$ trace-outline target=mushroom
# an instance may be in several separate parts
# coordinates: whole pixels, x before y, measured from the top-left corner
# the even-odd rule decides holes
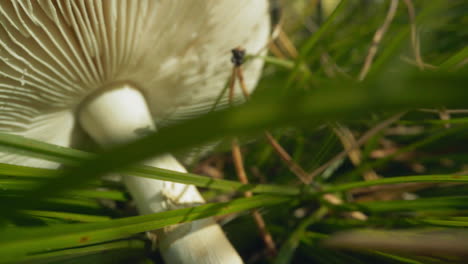
[[[161,126],[209,111],[223,88],[230,72],[229,52],[233,47],[242,46],[252,53],[260,52],[268,42],[269,28],[268,0],[86,0],[2,0],[0,4],[0,131],[16,134],[63,146],[70,146],[73,136],[84,131],[101,146],[106,147],[130,141]],[[167,263],[241,263],[242,261],[218,225],[210,218],[167,228],[161,232],[160,248]],[[196,187],[132,176],[124,176],[124,180],[142,215],[205,202]],[[0,162],[39,167],[57,167],[58,164],[8,153],[0,153]],[[145,164],[178,171],[186,170],[170,153],[145,161]],[[245,78],[248,89],[253,89],[261,72],[262,60],[254,60],[246,68]]]

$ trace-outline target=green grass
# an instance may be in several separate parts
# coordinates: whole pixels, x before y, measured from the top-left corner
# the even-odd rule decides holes
[[[256,263],[462,263],[467,254],[457,245],[468,244],[468,234],[460,231],[468,226],[468,152],[465,145],[468,140],[467,112],[468,92],[467,44],[468,34],[467,5],[464,0],[442,1],[413,0],[421,56],[427,65],[421,69],[415,64],[409,16],[404,1],[400,1],[395,17],[381,41],[367,77],[361,82],[357,81],[375,32],[383,23],[390,1],[342,1],[328,18],[307,0],[284,1],[284,29],[298,50],[298,57],[279,58],[272,54],[259,58],[265,61],[265,72],[249,103],[202,116],[166,127],[137,141],[104,152],[94,153],[56,146],[0,132],[0,150],[61,163],[63,167],[54,171],[0,163],[0,263],[128,263],[159,263],[158,257],[151,249],[151,242],[144,237],[143,232],[179,223],[219,215],[225,231],[246,262]],[[110,172],[121,172],[132,175],[195,185],[201,188],[209,204],[138,217],[124,186],[99,177]],[[245,164],[251,184],[239,184],[226,145],[210,154],[212,158],[222,161],[223,178],[211,178],[193,173],[182,173],[139,165],[139,161],[163,153],[179,153],[215,140],[229,140],[236,136],[242,138]],[[311,173],[345,149],[333,130],[337,121],[358,139],[390,117],[401,112],[406,112],[401,119],[381,129],[362,142],[360,162],[356,165],[346,156],[335,160],[315,177],[313,185],[304,185],[289,170],[262,137],[263,130],[269,129],[297,163]],[[265,254],[261,236],[248,213],[259,208],[278,248],[276,257]],[[323,199],[323,194],[332,194],[344,201],[340,205]],[[372,169],[380,179],[364,180],[363,176]],[[351,218],[356,210],[368,216],[366,221]],[[392,244],[395,236],[406,241],[403,248]],[[254,192],[253,198],[238,198],[246,191]],[[441,243],[424,243],[435,239]],[[203,161],[188,166],[195,168]]]

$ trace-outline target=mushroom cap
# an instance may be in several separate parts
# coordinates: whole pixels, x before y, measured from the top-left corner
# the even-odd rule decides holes
[[[76,126],[76,110],[86,98],[119,82],[130,83],[142,91],[145,96],[157,125],[179,120],[209,111],[222,90],[231,72],[230,49],[241,45],[250,53],[257,53],[263,50],[268,41],[269,29],[268,0],[59,0],[2,0],[0,4],[0,131],[18,134],[55,144],[68,146]],[[255,60],[245,66],[245,77],[248,88],[253,89],[259,77],[262,66],[262,60]],[[0,161],[42,167],[51,165],[31,159],[27,161],[16,155],[0,153]]]

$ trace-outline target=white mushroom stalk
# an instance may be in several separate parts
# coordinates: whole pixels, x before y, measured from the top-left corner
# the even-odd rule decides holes
[[[203,113],[210,110],[228,78],[231,69],[229,51],[240,45],[251,53],[262,51],[268,41],[269,29],[268,0],[92,0],[1,0],[0,5],[0,131],[22,135],[54,144],[70,146],[74,136],[80,133],[80,127],[103,147],[131,141],[159,126]],[[243,263],[218,225],[211,218],[168,228],[160,232],[160,249],[167,263]],[[130,176],[125,176],[124,181],[142,214],[157,212],[204,203],[196,187]],[[40,167],[56,167],[58,164],[0,152],[0,162]],[[144,161],[149,165],[179,171],[186,171],[170,153]],[[244,68],[247,87],[252,90],[258,79],[262,66],[262,60],[255,60]],[[227,98],[223,98],[221,106],[227,103]],[[239,88],[236,94],[241,97]]]
[[[104,146],[128,142],[154,130],[154,124],[145,99],[141,92],[128,84],[117,84],[84,102],[78,114],[80,123],[93,139]],[[192,222],[169,227],[159,232],[161,253],[167,263],[242,263],[241,259],[229,242],[220,227],[213,220],[200,220]],[[204,203],[203,198],[194,186],[126,175],[123,180],[135,200],[140,213],[149,214]],[[176,171],[185,172],[184,167],[172,156],[168,154],[145,161],[147,165]]]

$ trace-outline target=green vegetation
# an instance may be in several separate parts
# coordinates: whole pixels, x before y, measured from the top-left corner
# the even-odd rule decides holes
[[[0,134],[0,150],[63,163],[63,168],[52,170],[0,164],[0,263],[162,263],[143,232],[179,223],[217,215],[225,231],[246,262],[251,263],[464,263],[468,250],[468,233],[462,229],[468,227],[468,85],[468,3],[462,0],[341,1],[335,9],[328,9],[328,1],[289,0],[284,2],[283,30],[268,56],[250,58],[264,60],[266,64],[263,79],[247,104],[215,112],[164,128],[138,141],[98,154],[59,147],[7,134]],[[123,185],[99,177],[110,172],[123,172],[134,175],[201,186],[208,204],[145,216],[137,216]],[[143,159],[162,153],[179,153],[215,140],[230,142],[233,137],[241,138],[245,167],[251,184],[239,184],[229,151],[229,144],[222,143],[214,152],[191,165],[191,175],[136,164]],[[292,157],[307,172],[308,184],[299,180],[262,136],[268,129]],[[262,238],[250,214],[252,209],[259,209],[278,249],[276,256],[266,253]],[[215,170],[219,178],[200,176]],[[244,191],[252,191],[253,197],[243,198]],[[380,39],[374,37],[380,31]]]

